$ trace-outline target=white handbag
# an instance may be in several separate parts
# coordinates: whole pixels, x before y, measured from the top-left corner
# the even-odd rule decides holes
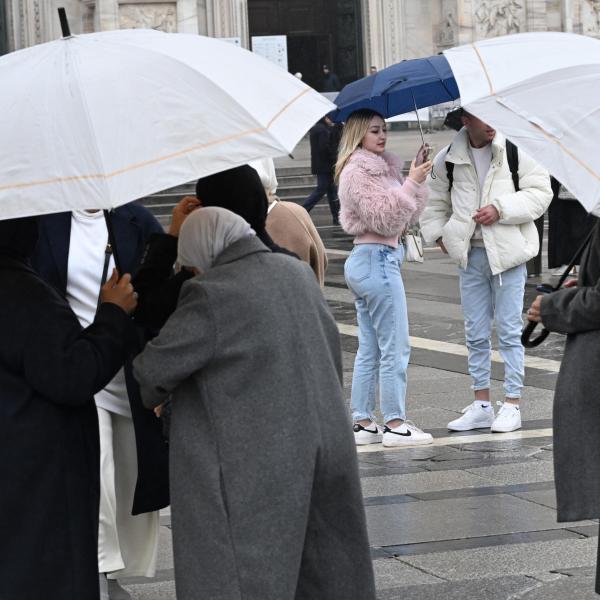
[[[408,262],[416,262],[423,263],[424,261],[423,242],[419,231],[408,229],[403,237],[403,242],[405,246],[405,256],[404,260]]]

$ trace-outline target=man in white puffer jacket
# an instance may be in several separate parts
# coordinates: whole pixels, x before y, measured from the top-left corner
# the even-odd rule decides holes
[[[472,114],[462,111],[463,126],[449,147],[445,148],[436,156],[432,173],[428,179],[430,193],[428,204],[420,219],[422,235],[427,242],[436,241],[441,248],[458,262],[461,298],[464,313],[469,371],[476,400],[463,411],[463,415],[448,424],[449,430],[462,431],[488,427],[497,432],[515,431],[521,427],[520,400],[524,377],[524,349],[520,341],[525,284],[527,276],[525,263],[539,252],[539,240],[534,221],[544,214],[552,198],[549,174],[522,151],[518,152],[519,191],[515,189],[507,157],[505,138]],[[500,352],[505,364],[504,403],[496,416],[490,402],[491,344],[492,323],[495,319]],[[453,164],[449,171],[445,162]]]

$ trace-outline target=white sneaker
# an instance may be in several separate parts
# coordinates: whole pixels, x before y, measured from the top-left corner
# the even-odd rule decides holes
[[[369,426],[365,427],[356,422],[353,426],[355,445],[366,445],[382,442],[382,435],[380,430],[376,423],[372,422]]]
[[[433,443],[433,435],[424,432],[409,421],[406,421],[400,425],[394,428],[384,427],[383,440],[383,447],[389,447],[411,445],[425,445]]]
[[[474,402],[462,410],[462,416],[450,422],[447,426],[450,431],[467,431],[475,429],[486,428],[491,427],[494,420],[494,411],[489,401],[484,405]]]
[[[522,425],[521,420],[521,415],[519,405],[505,402],[504,403],[498,402],[501,407],[491,426],[491,432],[511,432],[520,429]]]

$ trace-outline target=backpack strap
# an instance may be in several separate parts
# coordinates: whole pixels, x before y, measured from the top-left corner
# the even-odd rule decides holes
[[[515,189],[517,192],[520,190],[518,169],[519,163],[518,150],[517,146],[507,139],[506,142],[506,152],[508,164]],[[445,160],[448,183],[448,190],[451,191],[453,183],[453,179],[454,163]],[[448,153],[452,145],[449,145],[447,153]]]
[[[451,192],[453,184],[453,181],[454,163],[453,163],[449,161],[445,161],[447,175],[448,183],[448,191]],[[451,148],[451,143],[448,147],[446,154],[447,155]]]
[[[519,163],[518,150],[517,146],[507,139],[506,142],[506,153],[509,167],[514,186],[516,192],[518,192],[520,188],[519,183],[519,178],[518,169]]]

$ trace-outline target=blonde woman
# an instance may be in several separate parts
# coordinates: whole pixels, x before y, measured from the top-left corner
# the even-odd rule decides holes
[[[354,236],[354,248],[345,264],[345,280],[355,298],[359,335],[359,346],[355,360],[352,387],[352,403],[355,443],[361,445],[383,441],[384,447],[432,443],[433,437],[406,420],[405,403],[408,364],[410,352],[406,298],[400,269],[404,256],[404,247],[399,241],[400,235],[410,223],[416,222],[426,203],[427,189],[424,182],[431,168],[430,160],[417,166],[413,160],[407,179],[403,180],[400,171],[402,162],[397,157],[385,151],[387,134],[385,121],[378,113],[362,109],[351,114],[343,130],[336,169],[341,207],[340,220],[343,230]],[[376,387],[379,382],[381,412],[384,419],[383,432],[374,419]]]

